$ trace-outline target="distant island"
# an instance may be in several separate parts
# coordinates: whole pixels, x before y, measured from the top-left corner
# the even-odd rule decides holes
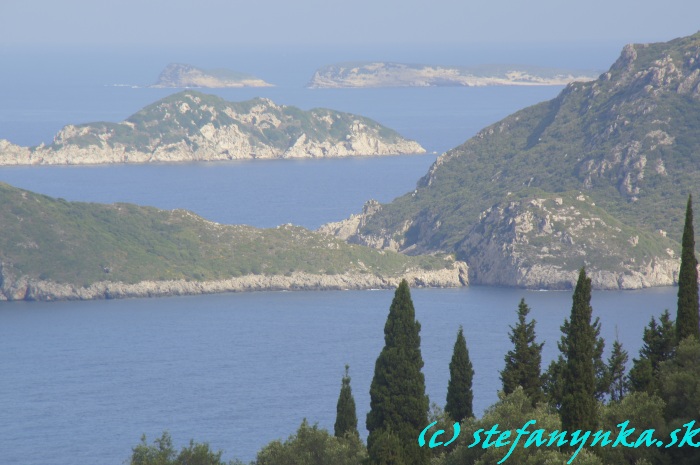
[[[206,70],[198,68],[188,64],[176,63],[171,63],[161,72],[156,83],[150,87],[161,88],[229,88],[252,87],[272,87],[273,85],[255,76],[226,69],[220,69]]]
[[[279,105],[267,99],[259,98],[244,102],[229,102],[219,97],[189,90],[180,92],[155,102],[120,123],[100,122],[65,126],[55,137],[53,143],[47,146],[21,147],[0,139],[0,165],[79,164],[216,161],[242,159],[307,158],[389,155],[425,153],[424,149],[416,142],[405,139],[394,131],[364,117],[321,108],[304,111],[295,107]]]
[[[520,86],[537,85],[565,85],[574,81],[593,81],[599,73],[592,71],[573,70],[516,65],[486,65],[474,67],[462,67],[386,62],[354,62],[329,65],[317,70],[308,84],[308,88],[360,88],[383,87],[473,86],[491,86],[516,85]]]
[[[186,210],[167,211],[128,204],[107,205],[66,201],[37,194],[0,183],[0,279],[0,300],[51,300],[138,297],[260,290],[351,289],[393,288],[404,278],[417,287],[451,287],[467,285],[467,266],[448,255],[412,257],[355,245],[292,225],[263,229],[240,225],[223,225],[208,221]]]

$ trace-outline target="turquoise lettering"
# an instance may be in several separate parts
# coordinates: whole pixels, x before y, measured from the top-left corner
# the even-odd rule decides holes
[[[649,429],[642,432],[637,440],[634,445],[635,449],[641,445],[646,445],[646,447],[650,447],[656,445],[656,441],[653,436],[655,429]]]
[[[470,448],[471,448],[477,445],[481,442],[480,433],[484,431],[484,429],[479,429],[473,433],[474,442],[467,447]]]
[[[626,431],[626,428],[629,424],[629,420],[624,422],[617,425],[617,426],[622,428],[615,442],[612,447],[617,447],[618,444],[622,444],[625,447],[633,448],[635,444],[626,442],[626,440],[630,435],[634,433],[635,429],[636,428],[632,428]]]
[[[555,430],[549,435],[550,439],[547,445],[550,448],[554,442],[557,441],[557,447],[561,447],[567,444],[566,435],[568,431],[563,431],[559,432],[559,430]]]
[[[569,444],[573,447],[580,442],[580,444],[572,456],[568,461],[567,464],[571,464],[571,462],[575,459],[577,455],[585,444],[591,433],[590,431],[586,431],[585,433],[581,434],[581,430],[578,430],[572,433],[572,437]]]

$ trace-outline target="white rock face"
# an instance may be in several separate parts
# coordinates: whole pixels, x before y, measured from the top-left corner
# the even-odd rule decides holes
[[[406,279],[411,287],[459,287],[468,285],[468,269],[463,262],[456,261],[451,268],[432,271],[420,270],[408,271],[401,276],[385,277],[368,274],[349,273],[334,275],[320,275],[296,272],[288,276],[280,276],[250,275],[223,280],[202,282],[181,280],[173,281],[145,281],[133,284],[118,282],[98,282],[86,287],[24,278],[14,279],[10,276],[0,276],[0,301],[33,300],[45,301],[60,300],[80,300],[188,295],[231,292],[283,290],[336,290],[389,289],[397,287],[402,279]]]
[[[679,260],[670,249],[664,254],[635,257],[632,252],[637,248],[642,233],[632,235],[618,226],[612,218],[599,216],[600,213],[585,195],[580,194],[571,198],[551,197],[501,203],[483,212],[478,224],[467,232],[457,251],[459,257],[464,257],[468,265],[470,283],[538,289],[569,289],[575,286],[581,265],[585,267],[595,289],[638,289],[657,286],[669,286],[677,283]],[[318,231],[352,243],[411,254],[421,252],[416,246],[406,244],[404,234],[410,228],[419,228],[419,234],[425,234],[429,224],[408,221],[396,230],[380,230],[371,235],[362,233],[362,229],[382,207],[377,201],[366,202],[361,213],[342,221],[321,226]]]

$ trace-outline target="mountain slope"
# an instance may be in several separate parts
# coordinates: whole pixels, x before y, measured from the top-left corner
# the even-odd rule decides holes
[[[411,257],[353,245],[291,225],[268,229],[212,223],[184,210],[167,211],[127,204],[108,205],[68,202],[25,191],[0,183],[0,300],[76,298],[93,298],[211,292],[228,290],[322,288],[373,288],[394,286],[401,277],[408,277],[415,285],[452,286],[466,283],[466,268],[449,257]]]
[[[160,100],[146,107],[121,123],[101,122],[66,126],[56,136],[52,145],[30,148],[18,147],[0,139],[0,165],[27,164],[73,164],[167,162],[182,161],[207,161],[256,158],[332,157],[366,155],[381,155],[426,152],[419,144],[402,138],[398,133],[364,117],[325,109],[301,110],[295,107],[278,105],[267,99],[260,98],[238,103],[229,102],[219,97],[192,91],[183,91]]]
[[[386,205],[374,207],[355,223],[362,225],[353,231],[344,228],[343,237],[355,242],[387,247],[410,253],[439,250],[453,252],[470,264],[470,272],[474,282],[535,287],[561,287],[567,285],[570,273],[583,264],[595,271],[616,273],[617,279],[597,283],[598,287],[628,287],[625,276],[645,272],[649,277],[645,285],[658,285],[673,281],[667,248],[677,252],[686,197],[700,185],[700,38],[699,34],[663,43],[626,46],[617,62],[596,81],[570,83],[555,99],[522,110],[483,130],[462,145],[442,155],[419,182],[416,190]],[[631,244],[614,252],[614,263],[629,263],[619,271],[588,253],[575,263],[559,264],[560,268],[549,265],[531,251],[522,263],[505,260],[498,271],[479,269],[478,248],[464,246],[473,243],[488,210],[509,201],[510,196],[540,200],[580,193],[599,209],[639,235],[657,244],[643,253]],[[512,221],[524,210],[534,214],[537,207],[525,202],[499,221]],[[534,265],[548,269],[539,283],[523,278]],[[542,247],[559,247],[561,240],[551,234],[539,239]],[[496,236],[491,240],[497,242],[507,258],[507,238]],[[668,269],[663,277],[649,269]],[[570,231],[572,239],[583,233]],[[591,216],[592,212],[580,211],[579,215]],[[530,194],[528,190],[536,188],[540,194]],[[340,230],[336,226],[325,229],[330,232]]]

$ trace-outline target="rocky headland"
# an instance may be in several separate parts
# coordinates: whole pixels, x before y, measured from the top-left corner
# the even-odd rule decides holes
[[[412,257],[355,245],[292,225],[263,229],[240,225],[223,225],[209,221],[185,210],[168,211],[128,204],[107,205],[66,201],[36,194],[0,182],[0,300],[63,300],[141,297],[266,290],[376,289],[396,287],[402,278],[416,287],[454,287],[468,285],[468,270],[465,264],[448,255]]]

